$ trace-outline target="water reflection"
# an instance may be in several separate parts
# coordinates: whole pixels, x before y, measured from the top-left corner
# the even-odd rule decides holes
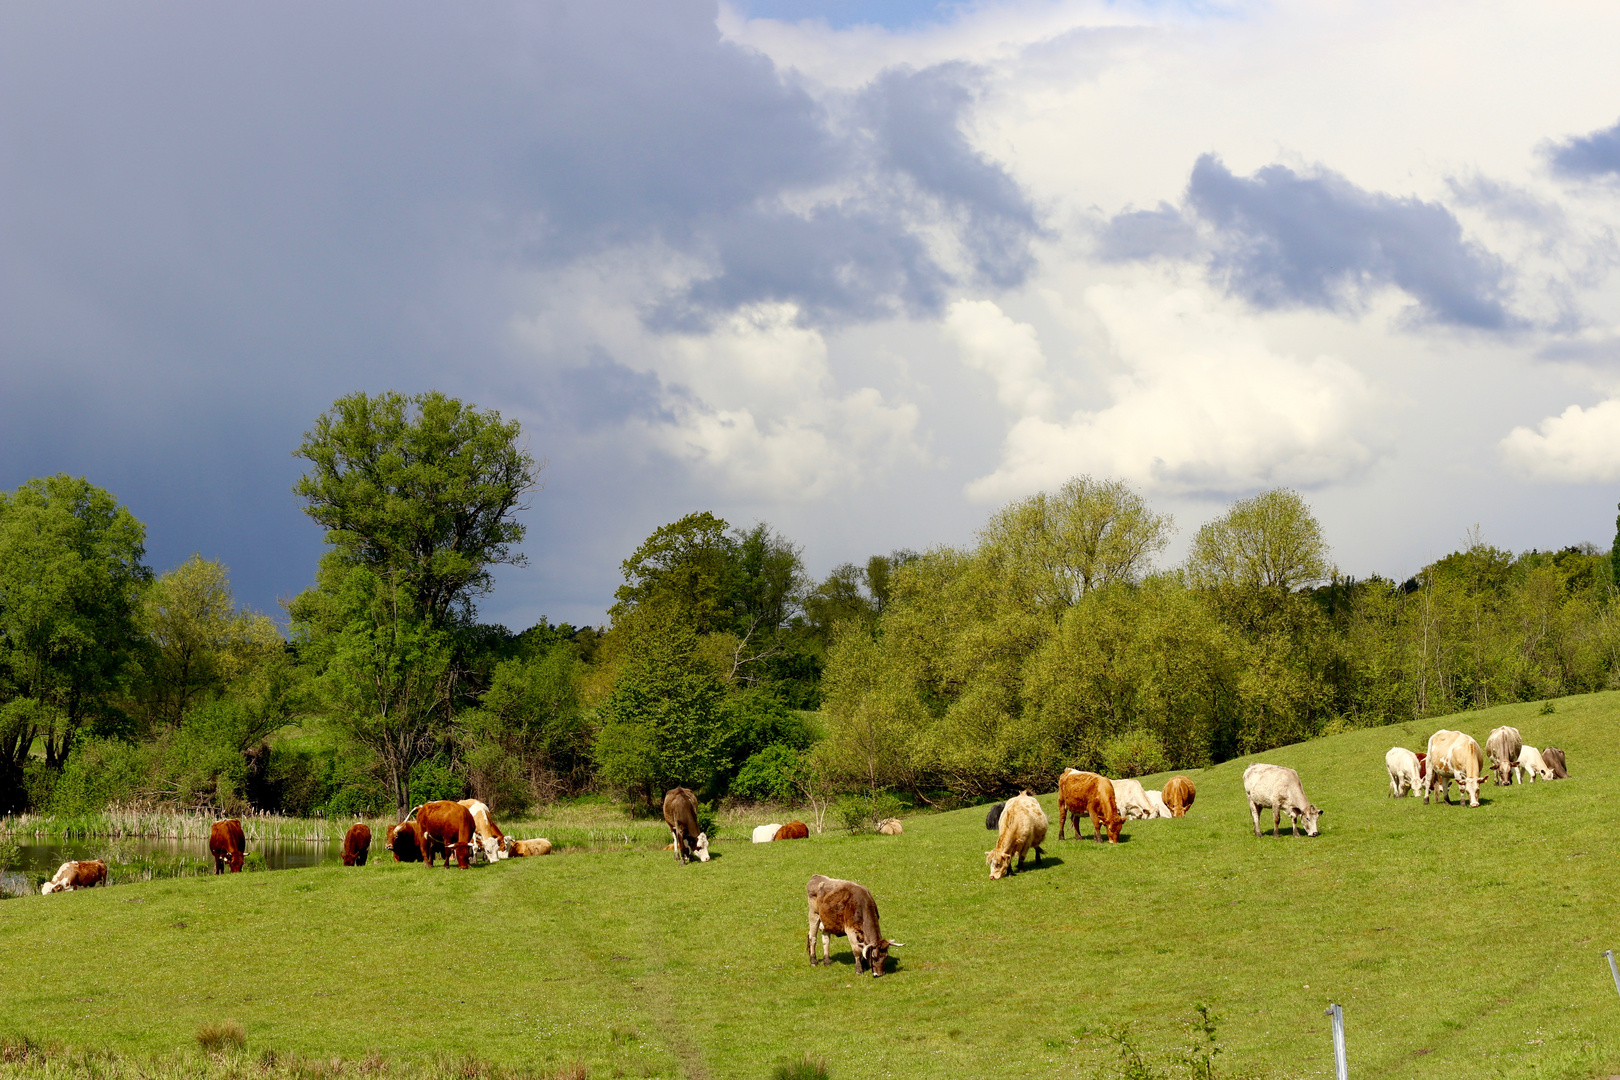
[[[91,838],[61,841],[20,842],[20,858],[13,869],[24,873],[37,872],[53,874],[62,863],[71,860],[103,859],[113,863],[151,854],[174,856],[187,855],[200,860],[210,860],[207,840],[192,840],[149,838]],[[267,869],[276,870],[341,864],[341,845],[324,841],[278,840],[248,840],[247,853],[262,853]]]

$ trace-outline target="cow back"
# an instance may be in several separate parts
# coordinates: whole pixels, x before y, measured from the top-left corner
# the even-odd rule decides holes
[[[809,834],[806,824],[799,821],[790,821],[780,827],[772,839],[776,841],[808,838]]]
[[[1564,750],[1554,747],[1546,747],[1540,752],[1544,763],[1552,772],[1554,779],[1568,778]]]
[[[1193,805],[1196,795],[1196,789],[1192,781],[1184,776],[1175,776],[1165,783],[1162,794],[1164,801],[1174,817],[1184,817],[1187,809]]]
[[[474,832],[474,824],[471,812],[457,801],[441,800],[423,804],[418,810],[417,821],[424,843],[431,839],[446,845],[469,844]]]
[[[700,831],[697,813],[697,801],[694,793],[689,789],[678,787],[667,792],[663,804],[663,816],[669,828],[683,839],[694,843]]]
[[[999,829],[1000,819],[1004,811],[1005,806],[1005,802],[997,802],[991,806],[987,812],[985,820],[985,826],[987,830],[996,831]]]

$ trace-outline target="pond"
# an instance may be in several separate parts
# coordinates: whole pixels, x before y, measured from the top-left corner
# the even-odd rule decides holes
[[[100,858],[121,861],[148,855],[186,856],[205,861],[210,859],[207,840],[144,838],[102,838],[19,842],[20,856],[11,869],[25,873],[53,874],[64,861]],[[274,870],[341,864],[341,844],[324,841],[280,840],[248,840],[247,851],[262,853],[267,869]],[[378,845],[373,844],[373,857]]]

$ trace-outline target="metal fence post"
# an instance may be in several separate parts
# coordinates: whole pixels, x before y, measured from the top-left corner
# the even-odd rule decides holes
[[[1616,985],[1617,993],[1620,993],[1620,968],[1617,968],[1616,961],[1612,950],[1605,950],[1602,955],[1607,959]]]
[[[1343,1011],[1341,1005],[1331,1003],[1324,1015],[1331,1016],[1336,1072],[1337,1080],[1348,1080],[1348,1071],[1343,1022]],[[1620,975],[1617,975],[1617,985],[1620,985]]]

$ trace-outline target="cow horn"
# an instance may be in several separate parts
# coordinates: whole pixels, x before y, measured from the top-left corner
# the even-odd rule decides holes
[[[895,941],[891,941],[887,943],[889,948],[896,948],[903,947],[906,943]]]

